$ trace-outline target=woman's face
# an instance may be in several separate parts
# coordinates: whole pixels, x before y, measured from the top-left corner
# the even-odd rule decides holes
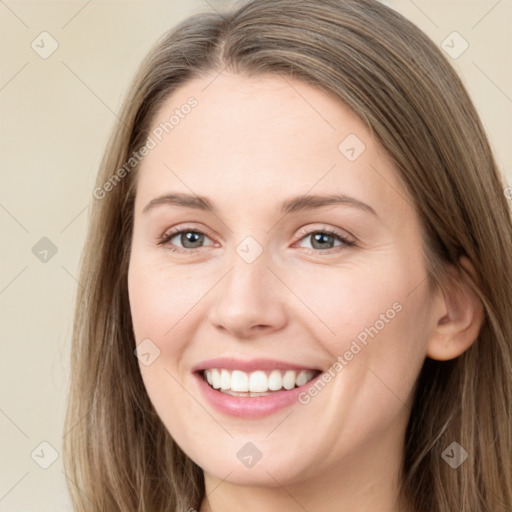
[[[152,404],[175,441],[209,475],[238,484],[285,485],[322,475],[385,470],[399,460],[416,379],[426,355],[428,338],[435,324],[422,249],[419,220],[384,150],[372,139],[362,122],[337,100],[308,84],[275,76],[246,77],[225,73],[188,82],[169,98],[158,113],[138,178],[129,277],[129,296],[141,374]]]

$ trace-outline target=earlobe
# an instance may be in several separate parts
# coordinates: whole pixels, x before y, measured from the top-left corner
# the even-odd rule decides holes
[[[445,284],[437,299],[439,306],[437,316],[434,320],[435,324],[427,346],[427,356],[436,360],[448,360],[456,358],[468,349],[477,340],[484,318],[483,306],[477,294],[472,288],[464,274],[458,275],[453,268],[449,270],[451,278],[446,280]],[[460,264],[472,277],[474,282],[478,282],[478,277],[471,263],[467,257],[463,256],[460,260]]]

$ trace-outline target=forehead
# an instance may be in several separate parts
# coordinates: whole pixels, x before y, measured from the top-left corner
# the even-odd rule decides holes
[[[153,121],[150,135],[154,140],[154,147],[143,160],[139,171],[137,195],[149,200],[153,195],[171,190],[214,197],[238,198],[238,203],[248,206],[252,200],[305,193],[313,188],[315,193],[335,191],[362,197],[369,201],[397,203],[406,195],[397,179],[391,160],[383,149],[370,135],[364,124],[352,111],[336,98],[313,85],[276,75],[245,76],[227,73],[213,74],[187,82],[166,99]]]

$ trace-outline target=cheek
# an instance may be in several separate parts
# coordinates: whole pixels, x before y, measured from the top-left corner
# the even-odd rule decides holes
[[[416,317],[423,314],[425,297],[423,285],[418,285],[425,277],[425,271],[419,263],[410,263],[411,260],[422,260],[407,254],[402,255],[393,250],[378,256],[361,257],[336,268],[320,265],[312,265],[299,271],[290,271],[286,277],[287,282],[293,283],[293,292],[303,304],[304,313],[299,320],[312,326],[318,326],[315,331],[317,339],[329,344],[335,349],[343,349],[346,343],[361,333],[360,337],[363,341],[368,330],[382,332],[389,329],[390,324],[403,325],[403,317],[408,316]]]
[[[412,403],[412,391],[425,357],[428,330],[426,305],[428,297],[426,281],[411,291],[421,278],[415,279],[420,275],[378,274],[353,271],[344,275],[337,280],[331,279],[331,286],[334,290],[327,299],[310,292],[311,304],[325,304],[325,308],[317,311],[325,323],[335,334],[330,333],[322,323],[316,331],[316,338],[335,359],[330,367],[332,378],[326,385],[324,392],[321,386],[300,398],[308,416],[327,426],[323,436],[331,450],[326,454],[324,445],[315,445],[306,449],[305,457],[323,457],[328,460],[357,446],[362,446],[371,438],[377,438],[385,428],[407,413]],[[317,281],[319,288],[326,289],[327,283]],[[340,437],[339,431],[345,432],[345,436]],[[350,439],[351,446],[347,445],[346,439]],[[300,446],[300,438],[295,441]]]
[[[203,279],[198,276],[191,278],[190,273],[181,269],[177,266],[162,265],[154,262],[135,258],[131,263],[128,275],[128,287],[132,320],[137,343],[146,338],[150,338],[160,345],[165,344],[171,345],[175,349],[179,348],[179,339],[174,335],[181,325],[189,322],[194,315],[194,309],[211,286],[205,279],[209,279],[206,274]],[[161,349],[167,348],[161,345]]]
[[[190,439],[197,435],[197,428],[190,425],[200,425],[204,423],[204,412],[188,394],[183,392],[184,369],[179,366],[187,346],[187,337],[184,329],[193,317],[194,305],[200,300],[200,290],[195,291],[186,286],[186,279],[182,278],[176,268],[164,268],[147,259],[134,257],[131,261],[128,276],[128,288],[133,327],[136,345],[143,343],[151,358],[150,364],[146,364],[139,359],[139,367],[142,379],[149,398],[166,428],[178,442],[186,445],[191,444]],[[172,414],[176,410],[187,411],[186,424],[180,415]]]
[[[318,267],[310,272],[307,280],[296,275],[294,291],[308,307],[300,321],[310,327],[315,325],[313,335],[333,358],[332,363],[339,362],[332,373],[345,375],[335,381],[353,396],[360,396],[364,388],[368,404],[375,404],[375,397],[388,398],[393,402],[395,393],[402,401],[407,400],[426,355],[427,340],[430,332],[428,301],[429,296],[425,270],[421,263],[421,257],[415,258],[408,251],[401,254],[391,253],[386,255],[382,254],[377,264],[373,261],[365,263],[364,259],[338,269]]]

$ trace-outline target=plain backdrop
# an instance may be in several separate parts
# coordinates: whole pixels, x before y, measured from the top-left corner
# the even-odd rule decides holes
[[[0,223],[1,229],[0,318],[1,340],[0,369],[0,512],[52,512],[71,511],[61,454],[66,397],[70,374],[68,364],[78,264],[84,242],[96,171],[126,88],[143,56],[159,36],[190,14],[222,7],[216,0],[120,1],[87,0],[51,2],[6,0],[0,2],[0,39],[2,62],[0,72]],[[450,59],[466,85],[481,116],[502,171],[512,183],[512,71],[510,52],[512,45],[512,0],[467,0],[463,1],[387,0],[389,4],[424,30],[436,44],[450,52]]]

